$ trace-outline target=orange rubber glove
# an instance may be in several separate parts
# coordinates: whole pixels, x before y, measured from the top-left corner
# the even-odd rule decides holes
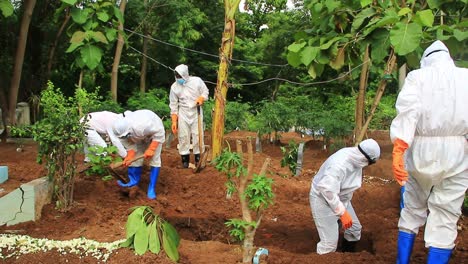
[[[172,123],[171,127],[173,134],[176,134],[178,129],[178,125],[177,121],[178,123],[178,118],[177,114],[172,114],[171,117]]]
[[[402,186],[408,181],[408,174],[406,170],[405,171],[404,160],[404,153],[408,147],[408,144],[402,140],[397,138],[394,142],[394,145],[392,153],[393,162],[392,164],[392,168],[394,176],[397,182]]]
[[[122,163],[123,165],[123,166],[127,167],[132,164],[134,157],[135,159],[136,151],[131,149],[127,151],[127,154]]]
[[[204,97],[203,96],[199,96],[196,101],[196,104],[199,105],[203,105],[204,101]]]
[[[343,215],[340,218],[342,225],[343,229],[345,230],[351,227],[352,225],[352,218],[348,211],[345,211]]]
[[[160,143],[156,141],[152,141],[151,143],[144,153],[144,158],[147,159],[145,158],[150,158],[154,156],[155,152],[155,151],[157,148],[159,144]]]

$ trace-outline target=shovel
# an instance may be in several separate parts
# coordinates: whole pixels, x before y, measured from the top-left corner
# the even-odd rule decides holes
[[[120,180],[125,183],[126,183],[129,181],[123,177],[118,173],[115,170],[123,165],[123,161],[122,161],[120,162],[113,163],[109,165],[108,170],[112,176],[118,180]],[[133,162],[141,159],[144,158],[144,155],[141,155],[136,157],[130,162],[134,163]]]
[[[200,172],[206,165],[207,156],[207,151],[210,147],[205,145],[203,149],[202,145],[203,146],[202,124],[201,111],[201,106],[197,104],[198,124],[198,135],[200,154],[200,159],[195,168],[193,168],[193,172],[196,173]]]

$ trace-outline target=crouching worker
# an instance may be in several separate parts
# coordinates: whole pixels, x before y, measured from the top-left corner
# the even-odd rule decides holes
[[[380,158],[380,148],[377,142],[371,138],[363,141],[356,147],[349,147],[341,149],[327,159],[321,167],[313,179],[309,196],[310,203],[312,214],[320,239],[317,245],[317,254],[324,254],[336,251],[339,238],[339,221],[344,231],[344,238],[342,247],[342,251],[353,252],[356,242],[360,240],[362,227],[356,215],[351,202],[354,191],[361,187],[362,179],[362,169],[366,166],[373,164]]]
[[[134,158],[143,154],[145,159],[149,159],[150,171],[150,179],[147,193],[148,199],[155,199],[156,195],[155,188],[159,174],[161,165],[161,155],[162,145],[165,140],[165,130],[161,119],[153,112],[149,110],[138,110],[133,112],[127,111],[123,114],[123,118],[118,119],[113,126],[113,132],[120,140],[119,148],[125,148],[127,153],[122,165],[129,167],[128,168],[129,183],[124,183],[118,180],[118,184],[123,187],[131,187],[139,184],[142,172],[143,160],[141,159],[131,162]]]

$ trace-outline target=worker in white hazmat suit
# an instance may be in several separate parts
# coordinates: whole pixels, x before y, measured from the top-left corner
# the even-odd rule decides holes
[[[312,180],[309,197],[312,214],[320,239],[317,245],[317,254],[324,254],[336,251],[339,238],[339,219],[344,230],[344,238],[342,248],[343,251],[354,251],[355,243],[360,240],[362,227],[358,219],[351,203],[353,192],[361,187],[362,181],[362,169],[367,166],[376,162],[380,156],[380,148],[377,142],[371,138],[363,141],[356,147],[349,147],[341,149],[335,153],[326,160]]]
[[[192,140],[195,164],[199,163],[201,150],[204,146],[202,140],[202,146],[199,146],[199,133],[201,133],[203,138],[203,131],[198,131],[198,121],[197,106],[201,107],[208,98],[209,92],[207,87],[201,78],[194,76],[190,76],[189,74],[187,65],[181,64],[176,67],[174,71],[176,81],[172,84],[169,95],[172,124],[171,129],[174,134],[178,133],[179,149],[179,153],[181,156],[183,167],[188,168],[190,157],[190,144]],[[203,121],[203,112],[200,108],[200,117]]]
[[[391,125],[390,131],[391,139],[394,144],[393,153],[393,173],[398,183],[406,189],[404,193],[404,207],[400,213],[399,224],[397,264],[409,263],[415,237],[421,226],[426,225],[424,234],[425,246],[429,248],[427,263],[448,263],[457,234],[457,222],[461,214],[461,208],[468,185],[468,144],[465,137],[468,133],[468,69],[459,68],[455,66],[448,49],[441,41],[436,41],[424,51],[420,64],[421,68],[410,72],[406,78],[396,103],[397,115]]]
[[[161,155],[162,145],[165,140],[165,130],[161,119],[153,112],[149,110],[138,110],[133,112],[127,110],[123,115],[123,117],[119,119],[114,123],[113,128],[114,134],[119,138],[121,143],[119,148],[125,148],[127,154],[123,162],[123,166],[128,166],[128,171],[129,183],[124,183],[118,180],[118,184],[123,187],[130,187],[139,184],[142,172],[143,160],[132,161],[135,157],[143,154],[145,159],[149,159],[150,171],[150,180],[147,193],[148,198],[155,199],[156,195],[155,187],[158,179],[161,165]]]
[[[107,111],[102,111],[100,112],[95,112],[87,114],[87,115],[79,120],[82,124],[83,122],[86,129],[86,140],[84,144],[85,162],[89,162],[89,148],[94,146],[107,147],[105,139],[108,136],[112,143],[114,145],[119,143],[118,139],[113,135],[112,127],[113,123],[122,115]],[[126,151],[124,150],[118,153],[122,158],[126,156]]]

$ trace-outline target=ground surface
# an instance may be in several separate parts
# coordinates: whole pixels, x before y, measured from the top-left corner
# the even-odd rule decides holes
[[[157,201],[147,200],[145,194],[148,183],[148,167],[145,167],[139,194],[135,197],[126,196],[114,181],[103,182],[99,177],[80,175],[75,185],[75,205],[69,213],[61,213],[55,210],[53,205],[45,205],[40,221],[0,227],[0,233],[26,234],[33,237],[63,240],[82,237],[108,243],[125,237],[125,225],[128,209],[137,205],[150,205],[163,217],[175,225],[182,239],[179,249],[181,257],[180,263],[235,263],[241,260],[241,251],[238,243],[232,241],[223,223],[229,218],[240,218],[241,214],[236,197],[226,200],[225,177],[209,166],[197,175],[190,170],[177,168],[181,162],[173,141],[171,148],[163,150],[163,165],[157,187]],[[265,158],[271,157],[270,175],[274,180],[275,204],[267,210],[255,238],[255,245],[269,249],[268,263],[395,263],[396,253],[397,227],[399,208],[399,187],[391,178],[391,145],[386,132],[375,132],[369,135],[378,140],[382,148],[382,159],[376,164],[366,169],[363,187],[356,192],[352,201],[356,212],[363,226],[362,240],[358,245],[358,253],[342,253],[338,252],[320,256],[315,253],[318,236],[310,211],[308,196],[311,179],[329,153],[325,152],[321,142],[299,137],[294,133],[286,133],[281,140],[283,147],[291,139],[306,141],[303,173],[297,177],[291,176],[287,168],[279,166],[282,156],[279,145],[263,142],[263,152],[255,154],[255,172],[259,172]],[[45,175],[46,171],[36,163],[36,146],[27,143],[23,152],[17,152],[15,143],[0,145],[0,165],[8,165],[10,179],[8,183],[0,185],[6,192],[20,184]],[[7,259],[4,263],[97,263],[96,259],[90,257],[80,258],[76,255],[63,255],[53,251],[24,255],[16,259]],[[135,256],[132,250],[120,249],[107,260],[111,263],[172,263],[163,255],[146,254],[142,256]],[[456,247],[451,263],[468,263],[468,219],[461,217]],[[411,263],[425,263],[426,253],[421,232],[417,237]],[[232,147],[236,138],[243,139],[251,133],[235,132],[227,135]]]

